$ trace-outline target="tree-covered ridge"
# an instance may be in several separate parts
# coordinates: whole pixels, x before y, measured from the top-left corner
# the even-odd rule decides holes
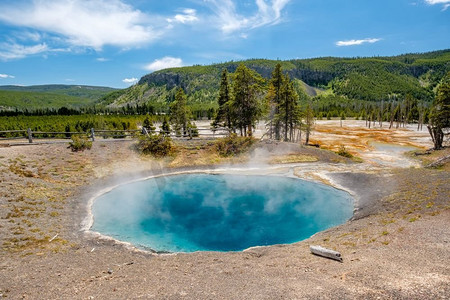
[[[4,86],[0,86],[0,110],[17,109],[22,110],[26,109],[28,110],[45,109],[50,108],[57,109],[62,107],[77,108],[93,104],[101,98],[115,90],[116,89],[106,87],[71,85],[49,85],[21,86],[8,85]]]
[[[129,105],[144,104],[153,106],[156,111],[166,111],[169,103],[173,102],[177,88],[181,87],[186,93],[189,105],[194,113],[201,111],[205,112],[218,107],[217,102],[221,73],[224,69],[233,74],[241,63],[250,69],[254,70],[268,81],[276,64],[280,63],[284,73],[288,74],[295,84],[297,91],[302,90],[312,97],[322,94],[338,96],[351,101],[369,101],[374,102],[404,99],[408,94],[421,101],[431,102],[435,88],[446,72],[450,71],[450,49],[420,54],[408,54],[390,57],[350,58],[323,57],[319,58],[282,61],[259,59],[254,59],[238,62],[234,61],[204,66],[199,65],[161,70],[144,76],[140,80],[138,84],[123,91],[108,95],[99,102],[99,106],[118,107]]]
[[[0,90],[14,91],[33,92],[39,92],[63,95],[71,96],[96,100],[115,90],[114,88],[99,86],[73,85],[52,84],[47,85],[40,85],[26,86],[8,85],[0,86]]]
[[[62,95],[50,93],[34,92],[10,91],[4,91],[0,90],[0,110],[13,110],[17,109],[22,110],[35,110],[43,108],[51,108],[56,109],[62,107],[78,108],[84,106],[94,103],[96,101],[87,98],[83,98],[72,96]]]
[[[405,75],[416,79],[415,83],[419,83],[423,87],[436,87],[440,80],[450,69],[450,50],[442,50],[440,51],[431,52],[420,54],[406,54],[398,56],[388,57],[354,58],[343,58],[327,57],[299,60],[291,60],[295,65],[298,72],[297,76],[308,84],[314,86],[321,85],[326,86],[331,80],[346,80],[349,75],[357,73],[373,80],[384,77],[389,73],[395,76]],[[353,84],[360,84],[356,80]]]
[[[195,117],[211,117],[214,110],[218,108],[217,100],[219,87],[220,75],[225,68],[229,73],[234,73],[238,67],[239,62],[228,62],[226,63],[204,66],[195,66],[166,69],[149,74],[142,77],[137,85],[132,86],[126,90],[116,91],[105,96],[97,103],[98,107],[105,107],[113,109],[119,107],[141,105],[151,105],[155,112],[167,112],[169,104],[174,101],[176,92],[180,86],[187,94],[187,101]],[[287,61],[283,62],[271,60],[257,60],[255,59],[242,62],[247,67],[262,75],[266,79],[270,77],[272,71],[276,64],[280,63],[284,70],[294,70],[295,66],[291,63]],[[318,94],[318,89],[313,88],[296,79],[298,88],[306,89],[311,96]]]

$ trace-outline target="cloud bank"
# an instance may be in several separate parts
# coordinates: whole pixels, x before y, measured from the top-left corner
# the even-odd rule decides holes
[[[184,9],[182,14],[176,14],[173,18],[169,18],[166,20],[170,23],[184,23],[182,24],[194,22],[199,20],[199,19],[196,15],[196,10],[194,9]]]
[[[121,81],[128,84],[133,84],[137,82],[138,80],[138,79],[133,77],[131,78],[126,78]]]
[[[291,0],[272,0],[268,1],[264,0],[254,0],[257,7],[257,12],[253,15],[247,16],[237,13],[236,1],[228,0],[203,0],[209,5],[216,15],[216,22],[223,33],[228,34],[241,30],[258,28],[258,27],[277,24],[281,21],[281,13],[284,8]]]
[[[11,78],[11,79],[15,78],[15,76],[7,74],[0,74],[0,78],[3,79]]]
[[[381,40],[380,38],[365,38],[367,39],[352,40],[340,41],[336,42],[336,45],[340,47],[343,46],[348,46],[361,45],[367,43],[375,43]]]
[[[7,60],[18,59],[23,58],[30,55],[47,52],[50,50],[46,43],[37,44],[28,46],[29,45],[23,45],[13,42],[11,43],[0,43],[0,60],[6,61]]]
[[[160,35],[151,27],[145,14],[118,0],[92,0],[88,1],[78,0],[59,0],[55,1],[35,0],[31,3],[23,3],[17,6],[0,6],[0,20],[13,25],[35,29],[51,33],[66,40],[70,45],[89,47],[99,50],[106,45],[125,47],[141,45],[151,41]]]
[[[181,58],[177,58],[168,56],[158,59],[156,59],[151,63],[145,66],[144,69],[150,71],[155,71],[168,68],[182,67],[183,66],[183,62]]]
[[[264,26],[272,26],[282,21],[282,11],[291,0],[256,0],[245,3],[235,0],[205,0],[197,3],[203,8],[200,15],[195,8],[182,8],[176,9],[177,13],[169,17],[160,13],[153,13],[149,11],[142,11],[132,6],[132,2],[123,0],[18,0],[0,3],[0,22],[18,28],[10,32],[0,44],[0,60],[7,60],[20,59],[27,56],[62,51],[76,53],[83,53],[92,49],[98,53],[106,47],[116,47],[122,50],[126,50],[143,47],[158,41],[164,42],[166,38],[179,31],[177,26],[192,26],[206,34],[205,31],[218,31],[227,36],[233,33],[242,38],[247,38],[250,30]]]
[[[443,4],[443,9],[441,10],[445,11],[448,8],[450,7],[450,0],[425,0],[426,3],[430,5]]]

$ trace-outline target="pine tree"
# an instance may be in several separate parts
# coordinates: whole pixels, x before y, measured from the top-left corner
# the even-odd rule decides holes
[[[218,101],[219,107],[217,114],[213,123],[213,127],[216,128],[220,126],[225,126],[230,129],[232,129],[231,115],[230,108],[230,88],[228,80],[228,74],[227,69],[223,69],[222,73],[221,78]]]
[[[170,125],[167,118],[165,117],[161,126],[161,130],[163,135],[170,135],[170,131],[171,131]]]
[[[65,136],[67,137],[71,137],[71,133],[70,135],[71,129],[70,124],[67,124],[65,127],[65,132],[66,132]]]
[[[184,92],[183,88],[179,88],[175,96],[175,101],[171,104],[170,109],[170,118],[173,125],[175,131],[177,135],[182,135],[180,134],[186,135],[189,122],[191,118],[191,113],[187,105],[187,97]]]
[[[444,140],[444,129],[450,129],[450,72],[448,72],[441,82],[437,90],[436,96],[433,102],[433,105],[430,113],[428,129],[434,144],[434,149],[438,150],[442,148]]]
[[[273,138],[274,133],[276,141],[281,139],[281,127],[280,120],[276,120],[276,117],[279,113],[280,106],[281,90],[283,82],[283,76],[280,63],[278,63],[274,69],[272,73],[272,77],[269,84],[268,92],[266,98],[270,108],[269,117],[270,121],[269,122],[269,126],[270,138]]]
[[[261,101],[263,89],[262,85],[264,81],[262,77],[256,72],[247,68],[244,64],[240,64],[234,73],[233,90],[233,100],[231,105],[233,112],[233,119],[240,130],[242,135],[248,136],[252,136],[252,127],[261,116],[263,111]]]
[[[147,129],[147,131],[150,131],[151,133],[155,131],[156,129],[156,128],[153,123],[149,118],[147,115],[143,122],[143,127]]]
[[[277,107],[278,113],[274,119],[276,126],[278,125],[280,129],[283,128],[284,138],[285,141],[293,141],[295,135],[295,131],[301,123],[301,114],[300,109],[298,103],[298,95],[294,88],[293,83],[290,79],[288,75],[284,76],[282,74],[282,85],[280,89],[279,101]]]
[[[309,138],[310,134],[313,129],[314,125],[314,113],[310,103],[308,103],[304,115],[304,122],[305,140],[305,145],[308,145],[309,143]]]

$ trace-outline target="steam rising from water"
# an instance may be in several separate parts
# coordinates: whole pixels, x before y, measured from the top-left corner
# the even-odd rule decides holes
[[[325,186],[297,179],[269,176],[219,175],[191,174],[165,177],[164,184],[154,179],[137,182],[121,186],[97,198],[92,208],[95,219],[93,230],[120,240],[130,242],[138,246],[146,246],[158,251],[187,252],[202,250],[227,251],[242,250],[252,246],[266,245],[295,242],[307,238],[317,232],[344,222],[352,215],[352,199],[347,193]]]

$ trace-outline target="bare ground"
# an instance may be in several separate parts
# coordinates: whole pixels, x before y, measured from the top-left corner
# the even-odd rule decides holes
[[[450,292],[450,196],[448,164],[438,169],[412,168],[391,168],[388,164],[356,163],[325,150],[282,143],[276,144],[260,144],[250,155],[228,160],[209,156],[201,147],[182,153],[177,160],[157,161],[139,156],[132,150],[130,142],[97,142],[91,151],[73,153],[62,144],[0,148],[0,241],[1,245],[0,274],[0,293],[3,297],[16,299],[285,299],[448,299]],[[80,232],[81,224],[86,216],[87,198],[101,188],[134,178],[182,169],[189,165],[189,161],[196,162],[196,169],[247,168],[253,172],[290,172],[304,178],[325,182],[350,191],[355,196],[358,208],[353,219],[345,224],[325,231],[299,243],[249,249],[245,251],[224,253],[209,252],[163,255],[140,251],[108,239]],[[312,255],[308,247],[313,244],[341,251],[345,260],[341,263]],[[322,146],[330,149],[340,138],[343,128],[332,132],[328,129],[330,135],[323,139]],[[419,157],[427,163],[449,154],[447,150]],[[414,144],[407,134],[394,132],[395,142],[409,141]],[[349,146],[356,148],[360,140],[378,139],[373,132],[368,131],[371,137],[364,135]],[[370,150],[359,152],[364,161],[370,160]],[[348,127],[348,135],[354,130],[364,132],[365,128]],[[212,162],[226,164],[219,166],[210,166]],[[383,130],[382,135],[390,135]]]

